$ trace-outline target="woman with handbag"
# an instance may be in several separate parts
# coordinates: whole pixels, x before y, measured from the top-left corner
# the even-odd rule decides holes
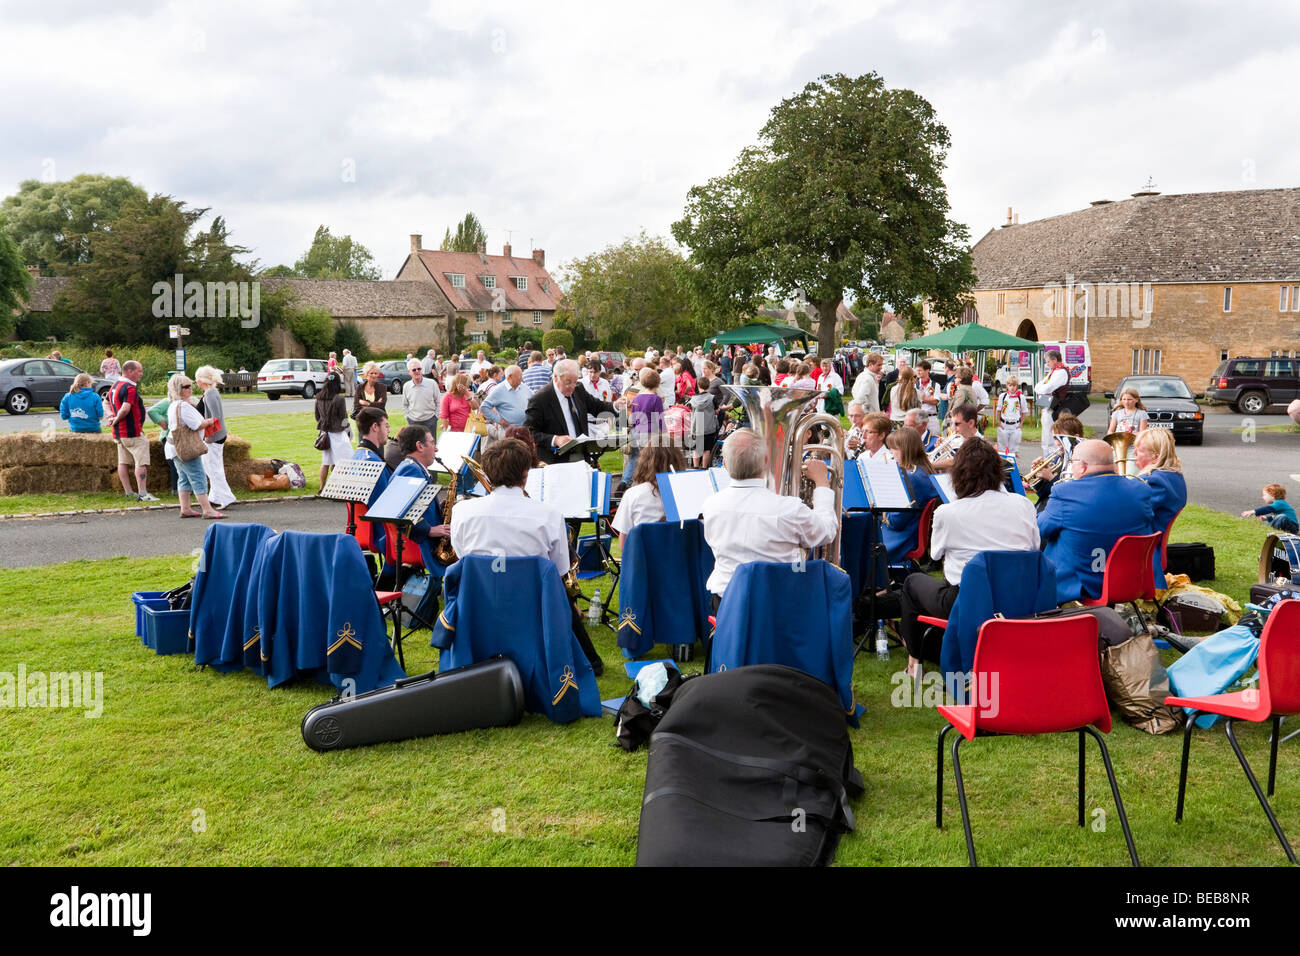
[[[228,436],[222,400],[218,387],[223,381],[223,374],[218,368],[211,366],[201,366],[195,373],[195,384],[204,391],[201,401],[202,413],[214,423],[206,432],[204,437],[208,447],[208,453],[202,457],[204,470],[209,480],[209,499],[216,510],[222,510],[237,500],[228,483],[224,466],[224,444]]]
[[[176,373],[169,379],[167,388],[170,401],[167,412],[167,438],[164,448],[165,458],[174,462],[178,476],[177,484],[181,518],[203,517],[210,519],[224,519],[225,515],[211,507],[207,493],[208,481],[201,458],[209,451],[202,432],[213,423],[213,419],[204,419],[192,402],[193,382],[182,373]],[[202,512],[190,510],[191,494],[197,499]]]
[[[353,453],[345,398],[342,394],[342,384],[340,376],[336,371],[327,374],[325,382],[315,401],[314,411],[318,432],[314,447],[322,452],[322,462],[320,472],[320,488],[324,489],[332,465],[351,459]]]
[[[439,417],[444,422],[443,431],[465,431],[466,422],[474,406],[471,399],[468,376],[459,372],[451,381],[450,387],[441,404]]]

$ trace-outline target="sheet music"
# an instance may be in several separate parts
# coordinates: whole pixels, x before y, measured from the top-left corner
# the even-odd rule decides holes
[[[705,502],[714,494],[729,486],[730,478],[725,469],[710,469],[702,470],[688,470],[672,473],[661,473],[657,476],[661,497],[667,507],[670,502],[675,506],[676,518],[671,520],[690,520],[700,516]]]
[[[939,491],[941,497],[945,503],[950,503],[957,500],[957,495],[953,486],[951,475],[945,472],[943,473],[935,473],[932,477]]]
[[[872,506],[876,508],[904,509],[913,507],[913,502],[898,465],[893,460],[859,458],[857,462]]]
[[[525,489],[529,496],[555,507],[565,518],[590,518],[592,509],[592,486],[593,470],[583,461],[569,463],[551,464],[543,468],[531,469],[525,483]]]
[[[467,432],[454,432],[448,431],[439,435],[436,440],[437,456],[446,467],[435,460],[430,468],[431,472],[448,473],[447,468],[453,473],[459,473],[463,466],[463,458],[467,456],[474,458],[480,436]]]

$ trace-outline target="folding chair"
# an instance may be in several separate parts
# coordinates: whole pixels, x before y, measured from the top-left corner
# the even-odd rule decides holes
[[[1225,716],[1225,732],[1236,756],[1290,862],[1297,863],[1296,857],[1234,734],[1233,723],[1237,720],[1256,722],[1271,719],[1272,728],[1267,795],[1274,795],[1277,751],[1282,717],[1300,713],[1300,600],[1287,600],[1278,603],[1271,611],[1261,636],[1258,660],[1258,687],[1242,691],[1199,697],[1166,697],[1165,704]],[[1182,822],[1191,737],[1194,721],[1189,717],[1185,725],[1175,821]]]
[[[952,745],[953,764],[970,866],[977,864],[959,756],[960,743],[980,735],[1022,735],[1073,732],[1078,734],[1078,826],[1085,826],[1085,731],[1098,742],[1133,867],[1139,862],[1108,751],[1101,736],[1093,728],[1109,733],[1112,718],[1102,682],[1097,651],[1098,629],[1095,617],[1079,615],[1042,620],[993,619],[983,624],[979,632],[971,678],[974,695],[972,704],[938,706],[938,711],[949,723],[938,734],[936,788],[936,826],[942,828],[943,745],[946,734],[955,727],[960,733]]]

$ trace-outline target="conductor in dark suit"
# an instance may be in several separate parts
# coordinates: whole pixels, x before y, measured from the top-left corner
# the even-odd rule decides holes
[[[1037,519],[1044,552],[1057,568],[1057,598],[1059,603],[1077,600],[1082,595],[1093,598],[1100,596],[1106,558],[1119,538],[1126,535],[1145,535],[1164,528],[1154,528],[1152,493],[1146,482],[1115,474],[1111,447],[1101,440],[1087,440],[1076,445],[1069,464],[1074,480],[1056,483],[1047,505]]]
[[[578,387],[580,374],[577,362],[565,359],[556,363],[551,382],[533,394],[526,409],[525,424],[531,431],[540,459],[547,464],[567,460],[566,456],[558,453],[563,446],[578,436],[586,433],[589,414],[593,416],[603,413],[617,415],[623,399],[611,404]]]

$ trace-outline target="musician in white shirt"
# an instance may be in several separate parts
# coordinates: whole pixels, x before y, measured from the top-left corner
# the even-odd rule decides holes
[[[1043,456],[1047,456],[1053,449],[1053,441],[1051,427],[1056,416],[1053,412],[1052,407],[1055,402],[1056,393],[1063,387],[1068,387],[1070,378],[1068,368],[1063,364],[1060,351],[1051,350],[1046,353],[1045,358],[1049,373],[1033,388],[1041,411],[1042,443]]]
[[[878,412],[865,415],[863,420],[860,446],[851,457],[874,461],[893,461],[893,456],[885,442],[891,430],[890,418]]]
[[[940,506],[934,512],[930,548],[931,555],[945,564],[943,582],[921,571],[908,576],[902,590],[899,635],[909,651],[909,673],[914,673],[921,659],[937,661],[941,644],[934,636],[926,642],[926,627],[918,623],[918,614],[947,619],[956,601],[964,567],[975,555],[994,547],[999,550],[1039,550],[1040,538],[1034,506],[1023,496],[1005,491],[1003,461],[992,444],[986,441],[966,441],[956,456],[952,471],[957,500]]]
[[[724,443],[724,458],[731,480],[730,486],[707,499],[703,509],[704,536],[715,556],[715,566],[706,583],[714,599],[714,609],[739,564],[755,561],[795,562],[806,558],[806,549],[828,544],[839,531],[839,518],[834,505],[834,493],[829,486],[829,471],[825,461],[808,460],[802,468],[815,485],[811,509],[798,498],[776,494],[766,487],[767,450],[762,438],[749,428],[736,430]]]
[[[619,536],[620,552],[624,546],[627,534],[639,524],[665,521],[666,515],[657,484],[657,474],[684,470],[686,466],[685,458],[681,449],[673,444],[654,444],[643,449],[638,457],[631,484],[623,495],[612,523],[612,528]]]

